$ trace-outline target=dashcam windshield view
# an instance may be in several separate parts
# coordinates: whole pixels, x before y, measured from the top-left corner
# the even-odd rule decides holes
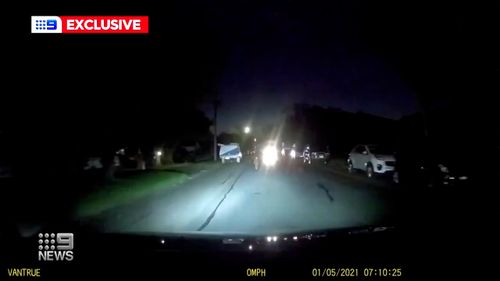
[[[455,3],[425,3],[418,1],[168,1],[164,3],[32,3],[18,9],[5,56],[0,115],[0,236],[1,240],[0,279],[33,278],[52,279],[69,277],[126,276],[173,279],[230,277],[234,280],[273,278],[376,280],[405,280],[415,276],[430,278],[454,273],[442,260],[465,262],[460,254],[466,245],[448,239],[447,229],[478,221],[467,216],[475,190],[487,188],[474,182],[498,171],[498,160],[491,164],[477,160],[482,154],[493,160],[499,153],[498,130],[485,115],[489,107],[482,95],[498,93],[495,35],[489,9]],[[448,236],[463,239],[463,231]]]

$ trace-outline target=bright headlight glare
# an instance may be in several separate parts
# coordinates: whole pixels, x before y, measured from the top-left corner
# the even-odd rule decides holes
[[[274,166],[276,163],[278,159],[277,154],[278,156],[277,150],[275,147],[271,146],[268,146],[264,148],[263,153],[263,158],[262,160],[264,165],[269,166]]]

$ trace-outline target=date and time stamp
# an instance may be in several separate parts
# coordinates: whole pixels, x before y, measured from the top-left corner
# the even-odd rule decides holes
[[[382,278],[395,279],[403,277],[404,275],[403,269],[400,267],[313,267],[310,272],[310,277],[329,278],[348,278],[352,277],[357,278]],[[266,277],[270,272],[265,268],[246,268],[246,277]]]
[[[324,267],[320,268],[313,268],[311,272],[311,277],[397,277],[403,277],[403,272],[402,268],[394,267],[383,268],[375,267],[356,268],[334,267]]]

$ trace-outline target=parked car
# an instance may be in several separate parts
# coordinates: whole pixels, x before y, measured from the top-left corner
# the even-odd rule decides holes
[[[396,166],[393,178],[395,183],[402,183],[409,186],[428,187],[439,187],[463,185],[468,183],[471,172],[471,168],[475,162],[471,153],[464,149],[460,149],[441,146],[437,147],[421,145],[417,147],[412,147],[411,152],[403,155],[397,155],[399,160]]]
[[[239,164],[241,162],[242,154],[240,147],[238,143],[230,143],[230,144],[223,145],[225,144],[219,144],[220,148],[219,152],[219,156],[223,164],[228,161],[235,161]]]
[[[320,159],[318,160],[323,160],[329,157],[329,153],[320,151],[321,152],[313,152],[312,151],[311,156],[313,160]]]
[[[386,147],[379,145],[373,145],[361,144],[356,146],[355,146],[349,154],[347,161],[347,164],[349,172],[353,172],[355,170],[360,170],[366,172],[367,176],[371,178],[376,174],[381,174],[392,173],[395,169],[396,160],[395,159],[394,152],[390,149]]]

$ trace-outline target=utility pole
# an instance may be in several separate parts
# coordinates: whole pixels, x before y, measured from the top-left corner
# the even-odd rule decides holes
[[[213,159],[215,163],[217,160],[217,112],[220,102],[218,99],[214,99],[213,103],[214,109],[213,125],[214,129],[213,142]]]
[[[430,105],[429,98],[423,94],[419,92],[417,92],[417,99],[420,106],[420,108],[422,112],[424,131],[424,135],[427,140],[429,136],[429,116],[428,116]]]

